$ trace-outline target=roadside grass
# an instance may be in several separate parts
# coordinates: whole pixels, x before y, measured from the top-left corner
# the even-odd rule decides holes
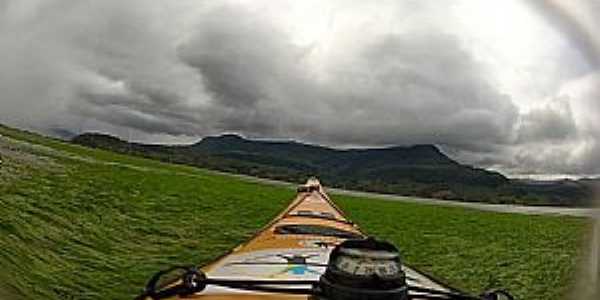
[[[3,285],[2,298],[27,299],[131,299],[155,271],[174,264],[203,264],[220,255],[246,239],[283,209],[295,194],[290,189],[253,183],[191,167],[170,164],[77,146],[0,126],[3,144],[3,162],[0,168],[0,281]],[[513,215],[343,196],[333,197],[366,232],[395,242],[402,250],[406,262],[466,291],[477,292],[489,286],[503,286],[514,292],[520,299],[556,299],[565,292],[570,284],[586,224],[584,219],[561,217]]]
[[[18,141],[28,143],[40,152],[40,148],[45,149],[41,155],[51,157],[63,157],[68,156],[68,158],[79,160],[109,163],[112,165],[116,165],[120,164],[129,166],[133,166],[146,169],[151,168],[165,172],[169,171],[174,172],[182,172],[195,175],[202,174],[215,174],[215,172],[184,165],[165,163],[155,160],[121,154],[104,150],[91,148],[69,143],[56,139],[39,135],[35,133],[19,130],[4,126],[0,124],[0,134]],[[35,152],[30,149],[29,152]]]
[[[587,227],[586,219],[571,217],[539,216],[486,212],[454,207],[446,207],[386,201],[374,201],[373,199],[336,196],[337,201],[353,221],[357,222],[364,231],[377,237],[393,241],[401,250],[405,261],[410,265],[461,290],[476,293],[492,288],[504,287],[520,299],[563,299],[570,290],[581,254]]]
[[[99,153],[104,156],[75,157],[37,149],[42,161],[52,159],[52,165],[35,164],[23,165],[19,157],[3,156],[4,161],[0,172],[7,169],[14,173],[13,180],[0,182],[0,280],[11,294],[11,298],[26,299],[130,299],[141,290],[149,276],[158,270],[173,264],[203,264],[220,255],[247,238],[282,210],[294,195],[292,190],[248,183],[225,176],[207,175],[203,171],[194,172],[175,166],[159,168],[151,161],[121,158],[121,164],[108,164],[101,162],[111,158],[110,153],[76,148],[71,154]],[[14,146],[17,154],[31,151],[31,147]],[[73,149],[67,144],[64,149]]]

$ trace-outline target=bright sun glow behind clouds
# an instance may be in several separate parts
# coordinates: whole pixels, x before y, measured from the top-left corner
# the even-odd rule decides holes
[[[329,61],[338,59],[341,49],[351,52],[362,46],[362,36],[394,34],[422,34],[428,31],[444,32],[458,37],[467,51],[490,68],[499,90],[511,96],[516,104],[525,111],[542,104],[557,92],[558,84],[569,71],[563,69],[561,57],[567,54],[577,56],[576,50],[571,49],[569,43],[557,32],[545,23],[541,16],[534,12],[524,1],[512,0],[496,1],[493,6],[488,1],[468,0],[454,1],[443,6],[421,1],[384,1],[373,3],[360,2],[356,5],[348,6],[338,1],[279,1],[274,6],[272,1],[250,1],[240,0],[244,5],[274,21],[289,35],[292,43],[310,50],[306,60],[317,64],[316,68],[326,66]]]
[[[510,0],[496,1],[493,5],[486,1],[464,1],[458,7],[459,25],[465,41],[475,56],[491,65],[496,76],[501,90],[512,96],[515,104],[526,110],[539,104],[555,93],[564,71],[561,57],[566,52],[572,52],[571,47],[560,34],[545,24],[541,17],[531,10],[524,1]]]

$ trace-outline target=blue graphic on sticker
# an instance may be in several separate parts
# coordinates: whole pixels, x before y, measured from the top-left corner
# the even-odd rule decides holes
[[[295,275],[305,275],[306,273],[315,274],[321,274],[318,272],[310,269],[305,265],[295,265],[287,268],[282,272],[276,275],[279,275],[285,273]]]

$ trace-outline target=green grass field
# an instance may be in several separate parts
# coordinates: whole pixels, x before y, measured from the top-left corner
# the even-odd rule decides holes
[[[0,299],[132,299],[153,272],[173,264],[204,264],[247,238],[284,208],[294,196],[294,191],[286,188],[262,185],[185,166],[173,165],[76,146],[11,129],[0,127],[0,279]],[[401,203],[333,195],[335,199],[364,230],[379,237],[389,239],[402,249],[406,262],[459,288],[475,293],[491,286],[504,286],[516,294],[519,299],[556,299],[565,293],[571,282],[586,226],[586,220],[566,217],[539,217],[483,212],[454,208]]]

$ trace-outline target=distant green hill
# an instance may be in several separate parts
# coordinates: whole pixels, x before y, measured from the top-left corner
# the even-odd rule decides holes
[[[111,136],[95,133],[87,133],[73,138],[74,143],[128,154],[132,154],[166,161],[203,167],[223,171],[274,179],[298,182],[311,175],[317,175],[330,186],[357,190],[413,196],[429,197],[454,200],[544,205],[587,206],[591,197],[591,190],[588,185],[576,182],[556,182],[549,184],[511,180],[499,173],[458,163],[447,156],[434,145],[422,145],[368,149],[335,149],[289,141],[274,141],[248,140],[236,135],[227,135],[206,137],[196,144],[188,145],[150,145],[127,142]]]

